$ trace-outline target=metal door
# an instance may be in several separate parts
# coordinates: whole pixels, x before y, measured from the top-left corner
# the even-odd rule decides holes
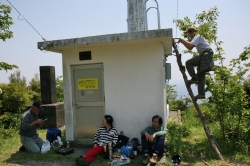
[[[75,132],[76,136],[77,144],[81,144],[86,145],[92,144],[94,135],[99,127],[101,127],[104,114],[104,102],[103,79],[103,64],[93,64],[89,65],[72,66],[73,77],[74,93],[74,98],[73,103],[74,101],[75,128]]]

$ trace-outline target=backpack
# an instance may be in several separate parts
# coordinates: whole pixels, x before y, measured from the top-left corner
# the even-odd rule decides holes
[[[61,137],[61,130],[60,130],[57,128],[50,128],[47,130],[46,139],[47,140],[51,143],[55,140],[57,140],[57,136]]]
[[[122,135],[118,135],[118,141],[114,147],[113,148],[113,149],[118,148],[116,149],[121,149],[122,147],[127,145],[129,138],[126,136]]]
[[[125,146],[124,145],[121,149],[121,153],[127,157],[129,157],[129,155],[134,154],[133,149],[129,147]]]
[[[133,138],[131,141],[133,149],[136,150],[137,150],[139,142],[140,141],[136,138]]]

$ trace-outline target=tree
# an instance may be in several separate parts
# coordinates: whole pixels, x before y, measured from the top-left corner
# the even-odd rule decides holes
[[[13,32],[11,31],[9,31],[10,25],[14,24],[13,23],[13,21],[11,17],[10,16],[11,11],[11,7],[7,5],[4,5],[0,3],[0,39],[3,39],[1,40],[6,41],[6,39],[9,39],[13,37]],[[4,70],[3,69],[7,71],[8,70],[12,70],[14,68],[18,68],[18,66],[14,65],[15,64],[11,65],[5,62],[0,62],[0,70]]]
[[[28,87],[30,91],[31,99],[33,101],[41,101],[41,91],[40,80],[39,75],[40,74],[36,73],[29,83],[29,87]]]
[[[31,98],[30,94],[30,90],[27,88],[26,83],[26,78],[24,77],[21,78],[21,72],[19,71],[17,71],[10,75],[9,79],[10,83],[8,84],[1,84],[2,94],[0,95],[1,107],[1,113],[5,112],[9,112],[16,113],[20,111],[24,111],[26,108],[30,103],[30,98]]]
[[[2,114],[5,112],[17,113],[21,111],[24,111],[26,108],[30,103],[30,97],[27,88],[22,85],[23,84],[17,83],[12,83],[8,84],[3,84],[2,83],[1,88],[3,92],[0,96],[1,106],[0,110],[1,110],[0,114]]]
[[[185,97],[183,100],[182,98],[177,100],[178,99],[176,99],[178,95],[177,94],[176,90],[173,88],[177,85],[167,85],[166,88],[166,95],[167,93],[166,100],[167,104],[169,104],[170,111],[171,110],[178,109],[182,111],[186,110],[187,106],[191,103],[191,99],[189,97]]]
[[[177,85],[167,85],[166,88],[166,95],[167,93],[166,100],[167,104],[169,104],[176,100],[177,94],[176,90],[173,88]]]
[[[64,100],[63,85],[63,76],[58,76],[56,79],[56,89],[57,101],[59,102],[63,102]]]
[[[227,143],[234,145],[237,150],[242,152],[242,148],[238,146],[239,144],[238,138],[239,139],[247,144],[247,140],[244,134],[250,131],[248,125],[249,123],[245,120],[247,119],[245,115],[249,114],[249,110],[244,109],[246,105],[246,94],[243,88],[242,82],[246,73],[249,69],[250,63],[240,64],[244,61],[247,61],[249,58],[249,47],[246,47],[244,52],[237,58],[232,59],[228,67],[223,64],[225,58],[223,57],[224,51],[221,45],[223,42],[218,40],[217,34],[218,30],[217,19],[219,15],[219,10],[215,7],[196,15],[196,21],[191,21],[187,16],[182,20],[179,19],[174,21],[179,29],[183,31],[187,29],[188,27],[193,26],[197,28],[197,34],[201,35],[207,40],[209,44],[215,46],[214,51],[214,60],[218,63],[214,68],[214,73],[207,73],[206,80],[206,91],[211,91],[211,96],[207,99],[212,106],[213,107],[206,112],[209,114],[213,114],[214,120],[219,122],[220,126],[220,135],[223,140],[223,143]],[[195,56],[198,53],[191,51],[187,51],[187,50],[183,53],[190,53]],[[237,139],[232,139],[232,135],[237,137]],[[187,37],[184,33],[183,37]]]
[[[9,39],[13,37],[13,32],[11,31],[9,31],[10,25],[14,24],[13,23],[13,21],[11,17],[10,16],[11,11],[11,7],[7,5],[4,5],[0,3],[0,39],[3,39],[1,40],[6,41],[6,39]],[[8,70],[12,70],[14,68],[18,68],[18,66],[14,65],[15,64],[11,65],[5,62],[0,62],[0,70],[4,70],[3,69],[7,71]]]
[[[12,17],[10,17],[11,9],[11,7],[7,5],[1,4],[0,2],[0,39],[3,39],[1,40],[6,41],[6,39],[9,39],[13,37],[13,32],[8,30],[13,23]]]
[[[13,84],[18,84],[16,83],[23,85],[25,88],[26,86],[26,78],[23,76],[21,79],[21,72],[22,71],[18,70],[16,71],[9,76],[8,79],[9,77],[9,82]]]
[[[11,70],[15,68],[18,68],[18,66],[14,65],[15,64],[11,65],[5,62],[0,62],[0,70],[7,70],[5,71],[10,70]]]

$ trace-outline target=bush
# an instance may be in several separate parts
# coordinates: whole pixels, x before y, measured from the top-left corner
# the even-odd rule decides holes
[[[1,111],[0,114],[2,114],[5,112],[18,113],[19,111],[23,111],[27,108],[25,107],[30,104],[30,97],[28,89],[21,84],[19,83],[11,83],[9,84],[3,84],[1,85],[2,93],[0,96],[1,103],[0,107]]]
[[[19,129],[21,121],[21,117],[22,115],[18,113],[19,114],[15,114],[8,112],[4,112],[4,114],[0,116],[0,125],[5,129],[17,129],[15,130]]]
[[[182,154],[182,150],[185,146],[185,144],[182,139],[183,137],[187,137],[190,133],[190,129],[189,131],[188,128],[183,125],[182,125],[175,123],[170,122],[170,123],[167,124],[168,132],[167,136],[168,144],[168,150],[170,154],[177,154],[181,155]]]

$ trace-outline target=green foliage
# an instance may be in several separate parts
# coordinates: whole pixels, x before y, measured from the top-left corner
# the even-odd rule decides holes
[[[64,100],[63,85],[63,76],[58,76],[56,79],[56,89],[57,101],[59,102],[63,102]]]
[[[26,87],[26,78],[23,76],[21,79],[21,72],[22,71],[18,70],[16,71],[9,76],[8,79],[9,77],[9,82],[13,84],[16,84],[17,83],[21,85]]]
[[[16,113],[19,111],[23,111],[27,108],[25,107],[30,104],[30,97],[29,90],[26,86],[26,79],[25,77],[21,78],[20,73],[20,71],[17,71],[12,74],[11,74],[9,78],[10,82],[9,84],[1,84],[2,93],[0,96],[1,105],[0,106],[0,116],[3,112],[7,112]]]
[[[219,133],[218,138],[224,141],[218,144],[224,144],[223,150],[227,147],[232,147],[237,152],[246,153],[244,146],[248,144],[250,138],[248,134],[250,130],[249,123],[249,110],[245,109],[247,105],[247,95],[242,83],[245,75],[249,70],[250,63],[248,62],[250,54],[250,47],[245,47],[243,52],[238,57],[231,60],[228,67],[223,64],[225,58],[223,57],[224,51],[221,46],[223,42],[218,40],[218,30],[217,19],[219,15],[219,10],[215,7],[207,11],[203,11],[201,14],[197,14],[195,21],[191,21],[187,16],[182,20],[174,20],[177,27],[181,30],[186,30],[188,27],[193,26],[197,28],[197,33],[203,36],[207,40],[209,44],[215,46],[214,51],[214,59],[217,64],[214,68],[214,74],[207,73],[206,80],[206,91],[210,91],[211,95],[208,99],[209,109],[202,109],[208,119],[209,123],[213,124],[218,122],[219,126]],[[192,53],[193,55],[197,55],[197,52],[187,51],[183,51],[186,53]],[[183,34],[184,37],[187,37],[186,34]],[[242,64],[243,60],[246,63]]]
[[[177,94],[176,90],[173,88],[177,86],[175,85],[169,85],[169,83],[166,87],[166,93],[167,95],[166,100],[167,104],[171,103],[176,100],[177,96]]]
[[[1,102],[1,113],[5,112],[9,112],[16,113],[20,110],[21,111],[25,110],[30,101],[30,97],[29,95],[26,87],[23,87],[23,85],[19,83],[13,84],[12,83],[1,87],[3,91],[2,95],[1,96],[2,101]]]
[[[19,110],[22,111],[26,110],[26,107],[32,103],[34,101],[41,101],[41,92],[40,79],[38,74],[35,74],[34,79],[33,77],[29,83],[29,86],[26,85],[26,78],[21,76],[21,71],[17,71],[10,75],[9,80],[10,84],[0,84],[0,90],[2,91],[0,94],[0,115],[4,113],[4,112],[17,113]],[[62,76],[56,78],[56,90],[58,102],[63,102],[63,83]]]
[[[9,31],[10,25],[14,24],[13,23],[12,18],[10,16],[11,11],[11,7],[6,5],[4,5],[0,3],[0,39],[4,41],[6,41],[6,39],[9,39],[13,37],[13,32],[11,31]],[[5,62],[0,62],[0,70],[11,70],[15,68],[17,68],[19,67],[13,64],[12,65]]]
[[[170,110],[174,110],[177,109],[183,111],[185,111],[188,107],[191,102],[192,102],[190,98],[189,97],[185,97],[187,98],[175,100],[171,103],[170,108]]]
[[[20,113],[16,113],[4,112],[4,114],[0,116],[0,123],[4,129],[19,129],[21,117],[21,114]]]
[[[13,21],[11,17],[10,16],[11,11],[11,7],[7,5],[5,5],[0,3],[0,39],[4,41],[6,41],[6,39],[9,39],[13,37],[13,32],[11,31],[9,31],[10,25],[14,24],[13,23]]]
[[[11,65],[5,62],[0,62],[0,70],[4,70],[8,71],[6,70],[11,70],[15,68],[19,69],[18,68],[18,66],[14,65],[15,64]]]
[[[170,123],[167,124],[168,131],[167,138],[168,143],[167,144],[168,150],[170,154],[177,154],[182,155],[182,150],[184,146],[185,148],[185,144],[182,139],[183,137],[187,137],[190,133],[190,131],[183,125],[182,125],[175,123],[170,122]]]
[[[177,93],[175,89],[173,88],[177,85],[167,85],[166,88],[166,95],[167,93],[166,100],[167,104],[169,104],[170,108],[170,110],[173,110],[178,109],[182,111],[186,110],[188,105],[192,102],[190,98],[188,97],[183,98],[185,99],[178,99],[177,101],[176,97],[177,99]]]
[[[242,61],[247,61],[250,55],[249,52],[249,47],[245,47],[245,51],[237,58],[232,59],[230,62],[229,67],[225,67],[221,62],[221,66],[216,66],[213,78],[211,75],[212,80],[207,78],[207,90],[211,91],[212,95],[209,99],[209,102],[214,104],[213,109],[212,107],[211,112],[215,111],[215,116],[220,123],[221,129],[221,134],[222,138],[227,140],[232,143],[233,140],[235,145],[239,144],[238,143],[237,139],[241,139],[240,143],[241,142],[246,142],[250,137],[246,138],[245,135],[246,133],[242,132],[242,129],[246,131],[250,130],[246,117],[249,113],[249,109],[245,109],[248,103],[247,101],[248,97],[243,84],[244,76],[249,70],[249,63],[242,64]]]
[[[30,90],[30,94],[32,102],[33,101],[41,101],[41,90],[40,81],[39,74],[36,73],[29,83],[29,87],[28,87]]]

